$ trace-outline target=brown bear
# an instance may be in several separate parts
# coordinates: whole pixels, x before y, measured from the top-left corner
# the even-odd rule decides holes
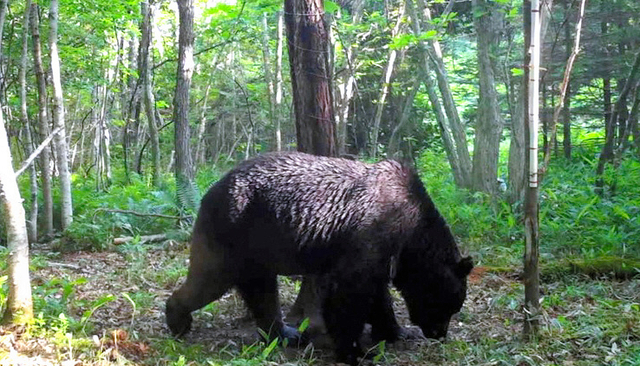
[[[167,325],[175,335],[182,335],[190,329],[192,319],[190,313],[219,298],[233,286],[238,289],[261,329],[271,335],[298,341],[301,334],[283,322],[278,296],[277,275],[313,275],[322,293],[322,316],[335,346],[338,362],[356,363],[362,352],[357,342],[365,322],[371,323],[373,332],[379,339],[396,340],[401,329],[395,319],[388,287],[391,281],[405,299],[412,322],[419,326],[426,337],[440,338],[446,335],[451,316],[459,311],[465,299],[467,277],[473,266],[471,258],[461,256],[451,231],[429,196],[415,170],[396,161],[383,161],[371,164],[346,159],[322,157],[299,153],[275,153],[260,156],[240,164],[212,186],[203,198],[192,236],[190,262],[187,281],[168,298],[166,306]]]

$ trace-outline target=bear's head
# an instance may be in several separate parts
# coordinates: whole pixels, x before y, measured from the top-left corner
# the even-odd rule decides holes
[[[174,336],[180,337],[189,332],[191,328],[192,317],[189,311],[183,306],[179,302],[176,297],[172,295],[166,302],[165,312],[167,324]]]
[[[416,257],[399,262],[398,271],[394,283],[401,292],[406,302],[412,322],[421,328],[426,338],[441,339],[446,337],[450,320],[453,315],[459,312],[466,297],[467,287],[467,278],[473,267],[472,257],[464,257],[452,263],[433,262],[427,263],[422,262],[422,266],[417,266]]]

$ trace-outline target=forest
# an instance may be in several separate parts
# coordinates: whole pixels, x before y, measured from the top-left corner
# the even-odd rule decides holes
[[[374,341],[368,324],[360,338],[369,357],[362,365],[640,365],[640,2],[631,0],[123,0],[0,0],[0,233],[0,365],[321,365],[334,363],[331,342],[316,341],[302,347],[261,341],[254,319],[235,289],[195,313],[191,332],[176,340],[165,324],[165,302],[187,277],[191,235],[202,197],[212,185],[241,161],[275,151],[298,151],[367,162],[396,159],[414,167],[465,255],[470,255],[475,266],[468,278],[467,296],[461,311],[452,318],[446,341],[416,337],[395,342]],[[307,285],[303,278],[279,276],[280,298],[285,317]],[[400,324],[413,334],[421,331],[411,320],[400,292],[392,288],[393,308]]]

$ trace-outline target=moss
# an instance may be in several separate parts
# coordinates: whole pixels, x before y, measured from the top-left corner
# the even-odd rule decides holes
[[[635,259],[623,258],[612,256],[606,256],[602,257],[590,259],[569,258],[546,264],[542,266],[541,275],[542,279],[555,279],[568,274],[583,274],[593,278],[598,278],[602,277],[618,279],[627,279],[640,277],[640,259]]]

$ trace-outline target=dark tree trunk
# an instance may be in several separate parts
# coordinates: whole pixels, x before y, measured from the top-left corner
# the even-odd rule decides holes
[[[335,129],[331,85],[329,46],[329,30],[327,26],[322,0],[285,0],[285,14],[295,115],[298,150],[319,155],[336,156]]]
[[[329,49],[329,30],[325,17],[322,0],[285,0],[285,19],[288,45],[298,151],[327,156],[333,156],[337,154],[332,94],[332,85]],[[325,331],[320,311],[320,300],[314,276],[307,276],[303,282],[299,295],[291,310],[289,317],[295,319],[307,317],[311,319],[309,331],[320,333]]]

